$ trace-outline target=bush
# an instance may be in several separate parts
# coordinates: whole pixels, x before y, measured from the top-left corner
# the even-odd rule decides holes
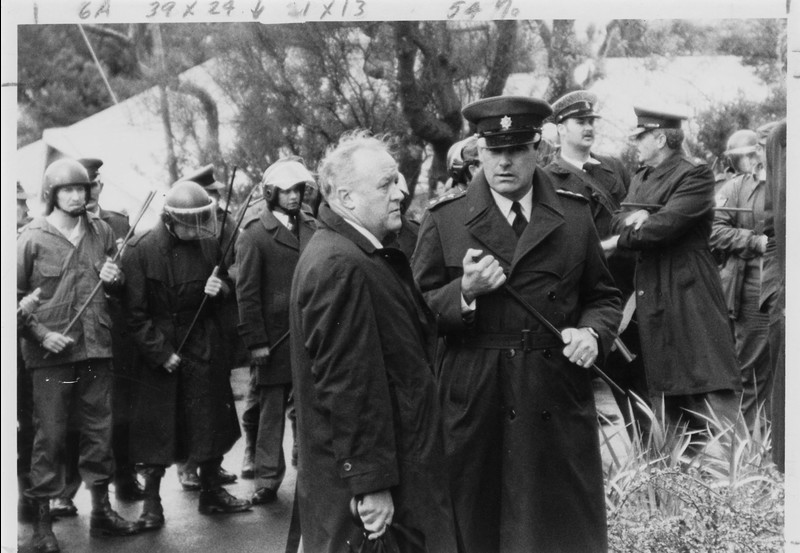
[[[751,434],[742,426],[735,431],[715,418],[708,419],[712,437],[704,446],[699,442],[697,433],[683,427],[669,428],[644,403],[638,402],[637,408],[646,410],[652,425],[652,433],[645,440],[637,431],[623,453],[612,451],[612,461],[606,476],[606,488],[610,550],[621,552],[756,552],[763,553],[783,551],[784,501],[783,477],[775,468],[769,457],[770,434],[757,429]],[[611,440],[604,434],[606,446],[611,447]]]

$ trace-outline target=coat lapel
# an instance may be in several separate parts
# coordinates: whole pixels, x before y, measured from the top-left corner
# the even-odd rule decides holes
[[[299,241],[275,216],[268,207],[261,213],[260,218],[262,224],[267,231],[274,237],[275,241],[299,252]]]
[[[547,177],[542,170],[537,167],[533,179],[533,203],[530,222],[518,241],[511,266],[511,271],[517,265],[520,260],[539,244],[549,235],[564,223],[564,219],[560,201]]]
[[[500,260],[506,267],[510,265],[513,259],[516,245],[518,239],[508,222],[497,207],[491,195],[488,184],[482,172],[479,172],[472,181],[467,191],[467,201],[469,217],[466,223],[467,229],[474,238],[485,246],[488,252]]]

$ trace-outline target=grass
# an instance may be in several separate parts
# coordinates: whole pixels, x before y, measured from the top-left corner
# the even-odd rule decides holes
[[[637,398],[635,408],[644,410],[651,422],[652,430],[645,438],[635,429],[633,439],[625,441],[625,451],[615,451],[610,437],[602,429],[604,446],[609,448],[612,460],[606,474],[606,493],[610,550],[617,552],[714,552],[751,552],[766,553],[783,551],[784,503],[784,480],[770,459],[770,433],[757,428],[751,433],[740,422],[735,425],[726,424],[713,415],[704,417],[710,430],[708,438],[683,426],[667,427],[662,413],[657,414]]]

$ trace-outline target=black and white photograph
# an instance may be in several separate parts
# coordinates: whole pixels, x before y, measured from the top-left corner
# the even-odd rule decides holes
[[[786,183],[800,180],[800,118],[800,15],[792,0],[729,0],[655,4],[622,0],[406,0],[12,0],[2,5],[3,258],[16,249],[16,329],[12,348],[10,271],[2,270],[2,551],[124,553],[776,553],[800,551],[800,442],[797,437],[800,348],[791,243],[800,237],[797,194]],[[10,181],[16,181],[16,228],[11,229]]]

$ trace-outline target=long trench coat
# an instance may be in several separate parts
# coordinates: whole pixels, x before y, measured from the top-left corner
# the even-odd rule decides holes
[[[620,296],[609,274],[586,200],[575,194],[558,195],[546,174],[537,167],[533,179],[533,205],[530,222],[518,239],[494,202],[482,171],[473,178],[466,193],[448,198],[431,207],[423,221],[413,263],[414,275],[438,320],[438,327],[446,345],[437,371],[445,426],[445,440],[457,528],[466,553],[509,552],[605,552],[607,547],[605,503],[596,414],[590,371],[568,363],[561,352],[563,344],[501,288],[478,298],[474,316],[461,317],[461,292],[462,260],[469,247],[494,255],[508,276],[507,282],[558,328],[591,327],[599,334],[600,351],[608,351],[621,317]]]
[[[714,391],[741,389],[731,327],[728,317],[717,267],[709,248],[714,202],[714,178],[704,162],[696,162],[676,152],[655,168],[643,167],[634,176],[626,202],[653,204],[664,206],[652,213],[638,230],[623,224],[631,209],[622,211],[614,216],[612,226],[620,235],[618,246],[637,251],[635,282],[638,320],[648,383],[652,394],[677,395],[696,394]]]
[[[236,253],[239,272],[236,284],[239,314],[239,332],[248,349],[270,346],[269,363],[260,366],[257,375],[257,385],[291,384],[290,350],[288,337],[284,336],[289,330],[289,297],[293,273],[302,249],[306,246],[315,230],[315,221],[308,215],[301,212],[298,216],[298,237],[290,231],[275,217],[270,209],[265,209],[258,216],[246,221],[236,241]],[[281,338],[282,342],[277,347],[273,347]]]
[[[304,549],[310,553],[347,553],[347,542],[357,546],[362,536],[347,508],[353,496],[390,489],[396,511],[392,522],[403,525],[432,553],[456,552],[451,505],[445,470],[440,413],[430,361],[436,330],[413,281],[406,257],[395,248],[378,248],[324,204],[320,207],[317,231],[301,255],[292,285],[290,315],[292,356],[299,453],[297,488]],[[404,551],[422,551],[405,547]]]
[[[178,370],[168,373],[162,366],[178,349],[203,298],[205,284],[215,265],[219,252],[216,240],[181,241],[171,235],[160,221],[156,227],[130,241],[122,258],[127,277],[125,299],[129,327],[142,357],[143,364],[131,430],[132,459],[138,463],[165,465],[191,458],[200,462],[223,456],[239,438],[240,432],[230,382],[230,376],[221,346],[221,327],[218,314],[220,297],[207,301],[180,354],[183,361]]]

